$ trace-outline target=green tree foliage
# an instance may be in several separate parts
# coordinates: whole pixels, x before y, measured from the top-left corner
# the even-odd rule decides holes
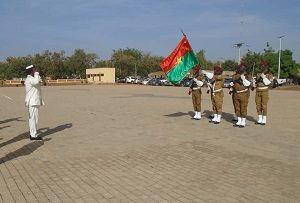
[[[42,76],[47,77],[51,77],[52,79],[65,78],[85,78],[85,72],[87,68],[91,68],[95,67],[97,58],[96,54],[89,54],[85,53],[83,49],[75,49],[74,54],[67,58],[64,51],[56,52],[51,52],[47,50],[42,53],[35,54],[34,56],[18,57],[8,57],[5,62],[0,62],[0,78],[5,79],[22,78],[26,77],[25,72],[25,67],[33,63],[38,69]]]
[[[201,51],[196,52],[196,56],[197,56],[199,62],[203,69],[208,70],[212,70],[214,66],[214,63],[211,61],[206,59],[205,55],[205,51],[203,50],[199,50]]]
[[[104,67],[116,67],[116,77],[123,77],[131,75],[147,76],[149,73],[161,70],[159,64],[165,58],[161,56],[153,56],[149,53],[144,53],[138,49],[130,48],[114,50],[110,59],[108,60],[99,60],[96,54],[92,53],[87,53],[82,49],[76,49],[71,56],[66,56],[64,51],[56,52],[51,52],[47,50],[42,53],[35,54],[34,56],[14,57],[13,56],[9,57],[4,61],[0,63],[0,79],[22,78],[26,77],[24,68],[30,64],[33,64],[37,66],[42,76],[54,79],[63,78],[85,78],[85,73],[87,68]],[[263,59],[268,61],[272,72],[277,77],[278,65],[278,53],[268,46],[263,53],[257,53],[249,51],[242,59],[242,62],[247,64],[250,68],[254,67],[256,73],[258,70],[260,61]],[[293,78],[297,76],[300,65],[295,62],[292,57],[293,53],[289,50],[283,50],[281,53],[281,78]],[[204,50],[201,50],[195,53],[201,65],[204,69],[212,70],[215,64],[215,63],[206,59]],[[224,70],[235,70],[237,63],[232,60],[226,60],[223,64]]]
[[[237,63],[233,60],[226,60],[222,65],[223,69],[227,71],[235,71],[236,69]]]
[[[65,65],[66,65],[66,69],[68,73],[68,76],[71,76],[71,78],[85,78],[85,75],[86,69],[95,67],[96,63],[96,59],[98,58],[96,54],[86,54],[84,50],[82,49],[76,49],[73,55],[67,58]]]
[[[261,60],[265,60],[268,62],[270,69],[274,76],[278,76],[278,67],[279,53],[274,51],[272,48],[268,46],[267,49],[264,49],[264,53],[257,53],[249,52],[242,58],[242,62],[247,64],[249,68],[250,67],[254,65],[255,69],[254,70],[255,74],[259,69],[259,65]],[[292,78],[297,77],[298,73],[298,68],[296,68],[300,65],[296,63],[293,59],[292,55],[293,55],[292,51],[288,50],[283,50],[281,53],[281,57],[280,64],[281,62],[280,74],[280,78]]]
[[[142,51],[135,49],[129,48],[125,48],[127,49],[122,49],[114,50],[110,61],[114,64],[114,66],[116,69],[116,76],[119,77],[123,77],[131,75],[134,76],[134,75],[145,76],[152,72],[161,70],[159,64],[163,59],[163,57],[153,56],[150,55],[150,53],[143,53]],[[103,62],[99,65],[106,64]]]

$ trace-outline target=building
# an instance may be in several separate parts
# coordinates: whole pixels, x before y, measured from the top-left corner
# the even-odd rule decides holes
[[[92,69],[86,69],[86,78],[88,83],[97,83],[95,84],[102,83],[115,83],[115,68],[94,68]]]
[[[156,71],[158,72],[149,73],[148,76],[150,78],[165,78],[165,73],[162,71]]]

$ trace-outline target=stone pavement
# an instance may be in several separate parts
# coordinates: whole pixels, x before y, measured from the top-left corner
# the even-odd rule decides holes
[[[256,117],[254,98],[254,93],[252,93],[248,111],[247,125],[243,130],[232,127],[231,119],[232,107],[230,97],[224,88],[225,95],[223,119],[220,125],[209,124],[207,116],[212,112],[209,96],[203,93],[203,118],[199,121],[191,120],[192,110],[191,98],[187,94],[187,88],[175,87],[156,87],[125,85],[106,86],[83,86],[43,87],[42,91],[46,105],[40,112],[40,131],[44,141],[32,141],[28,140],[27,113],[24,104],[24,88],[0,88],[0,202],[209,202],[300,202],[300,125],[300,103],[300,92],[272,90],[270,94],[269,118],[267,126],[258,126],[254,124]]]

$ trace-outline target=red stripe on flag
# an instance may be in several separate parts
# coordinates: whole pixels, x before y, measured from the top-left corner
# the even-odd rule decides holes
[[[166,74],[175,66],[176,66],[177,61],[181,59],[180,58],[190,51],[192,50],[192,49],[185,35],[178,44],[177,46],[168,57],[163,60],[160,64],[161,67],[165,74]]]

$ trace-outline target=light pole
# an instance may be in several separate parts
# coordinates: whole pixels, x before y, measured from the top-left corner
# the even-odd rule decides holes
[[[281,42],[283,37],[285,37],[285,35],[280,36],[278,37],[280,42],[279,48],[279,52],[278,67],[278,75],[277,79],[280,79],[280,68],[281,62],[280,64],[281,54]]]
[[[238,49],[239,55],[238,58],[239,56],[238,60],[238,64],[240,64],[241,60],[241,48],[244,43],[245,42],[241,43],[234,44],[233,48],[234,47],[237,47]]]

